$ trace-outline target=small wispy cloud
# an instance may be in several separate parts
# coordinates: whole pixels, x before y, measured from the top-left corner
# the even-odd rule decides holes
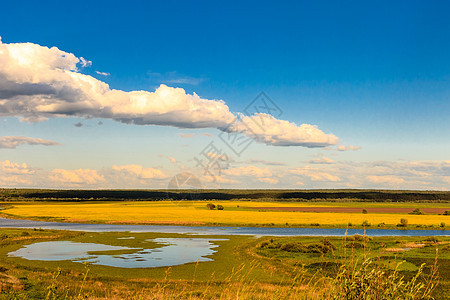
[[[179,136],[183,138],[192,138],[196,136],[195,134],[188,134],[178,133]]]
[[[163,158],[168,158],[166,159],[170,160],[171,163],[176,164],[177,162],[177,161],[174,157],[168,156],[161,154],[159,154],[158,157]]]
[[[97,71],[96,69],[95,73],[96,73],[103,76],[110,76],[110,73],[106,72]]]
[[[281,162],[271,161],[255,159],[252,159],[244,163],[253,164],[271,165],[274,166],[285,166],[286,164]]]
[[[194,77],[186,75],[181,74],[175,71],[162,73],[153,72],[149,71],[147,74],[151,80],[152,80],[158,83],[171,84],[179,84],[194,85],[198,85],[206,80],[206,78],[198,77]]]
[[[60,145],[59,143],[52,141],[39,138],[35,138],[20,136],[2,136],[4,137],[0,137],[0,148],[13,149],[14,149],[18,146],[26,144],[31,145],[38,145],[51,146]]]
[[[352,150],[353,151],[357,151],[363,148],[360,146],[355,146],[351,145],[347,146],[343,145],[339,145],[336,149],[338,151],[348,151]]]
[[[321,158],[309,160],[307,163],[314,164],[334,164],[335,162],[335,161],[327,157],[323,156],[319,157]]]

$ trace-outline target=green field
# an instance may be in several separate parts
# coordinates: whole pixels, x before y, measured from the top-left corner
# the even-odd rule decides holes
[[[54,261],[29,260],[7,255],[26,245],[46,241],[68,241],[150,249],[162,246],[150,239],[159,238],[199,238],[194,235],[117,232],[98,233],[45,230],[0,229],[0,299],[273,299],[433,299],[450,299],[450,237],[382,237],[370,238],[362,236],[334,237],[286,237],[206,236],[225,240],[215,242],[217,252],[209,256],[210,261],[155,268],[122,268],[80,263],[68,260]],[[449,206],[449,192],[440,192],[343,190],[339,191],[249,191],[233,190],[211,191],[161,191],[89,191],[15,190],[0,190],[2,217],[57,221],[95,223],[113,223],[300,227],[348,227],[359,228],[363,220],[368,220],[367,228],[397,228],[401,218],[409,219],[406,229],[447,229],[448,216],[441,213],[409,214],[410,210],[438,209],[444,212]],[[323,209],[322,212],[304,212],[291,210],[311,207]],[[209,203],[222,205],[224,210],[210,210],[205,206]],[[128,250],[97,252],[91,254],[126,254]],[[337,208],[354,209],[354,212],[329,212]],[[394,211],[400,208],[407,210],[401,213]]]
[[[417,280],[426,284],[418,290],[418,294],[424,293],[430,280],[433,285],[429,287],[436,299],[444,299],[450,289],[450,237],[428,238],[424,237],[410,238],[398,237],[369,239],[361,236],[342,238],[299,237],[281,238],[266,237],[257,239],[243,236],[220,236],[228,241],[217,241],[219,251],[211,256],[214,261],[188,264],[166,268],[128,269],[94,265],[87,266],[78,262],[64,261],[41,262],[6,256],[9,252],[19,249],[23,245],[41,241],[64,240],[87,243],[98,243],[119,246],[138,247],[157,247],[144,241],[158,237],[179,237],[183,235],[173,235],[149,233],[90,233],[62,231],[2,229],[0,245],[0,275],[2,286],[2,299],[44,299],[48,293],[55,299],[78,296],[93,298],[163,299],[178,298],[205,299],[217,298],[224,299],[267,299],[267,295],[274,295],[274,299],[304,299],[308,296],[317,299],[326,299],[334,294],[337,298],[350,283],[344,273],[352,270],[355,266],[362,271],[362,280],[374,272],[384,272],[392,276],[397,271],[394,282],[403,277],[405,283],[418,273],[420,266],[425,263],[422,273]],[[435,261],[439,270],[430,278]],[[371,261],[369,265],[362,264],[367,259]],[[397,250],[403,248],[412,247],[406,251]],[[423,245],[418,249],[410,245]],[[131,236],[135,239],[119,239]],[[360,280],[355,276],[352,280]]]

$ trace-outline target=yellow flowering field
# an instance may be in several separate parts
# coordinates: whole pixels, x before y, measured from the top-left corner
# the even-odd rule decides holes
[[[373,207],[373,204],[361,203],[288,203],[244,201],[210,201],[215,204],[224,206],[224,210],[210,210],[206,208],[207,201],[181,202],[164,201],[154,202],[129,202],[91,203],[22,203],[16,204],[11,208],[1,211],[11,216],[30,218],[56,218],[74,222],[110,222],[164,224],[190,224],[255,225],[308,225],[312,224],[329,225],[346,225],[350,222],[354,225],[360,225],[366,220],[372,225],[383,223],[387,225],[395,225],[399,223],[401,218],[407,219],[409,225],[432,225],[439,226],[443,222],[450,222],[450,216],[433,214],[417,215],[412,215],[405,213],[370,213],[314,212],[282,211],[264,210],[265,207],[293,207],[335,207],[350,206]],[[385,207],[407,207],[411,205],[388,203]],[[383,203],[376,203],[375,207],[383,207]],[[410,207],[421,207],[420,205],[414,204]]]

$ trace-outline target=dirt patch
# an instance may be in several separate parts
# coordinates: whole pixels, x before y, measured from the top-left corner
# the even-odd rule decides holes
[[[6,291],[10,289],[16,290],[20,290],[24,289],[24,284],[21,283],[20,280],[13,276],[5,274],[0,274],[0,291]]]
[[[403,246],[404,247],[388,248],[384,250],[387,252],[395,252],[408,251],[412,249],[421,248],[425,247],[427,245],[423,243],[408,243]]]
[[[362,213],[362,209],[366,209],[368,213],[408,213],[412,212],[415,208],[405,208],[399,207],[385,208],[381,208],[347,207],[250,207],[248,208],[256,210],[275,211],[284,211],[307,212],[318,212],[316,213],[324,212],[347,213]],[[450,210],[450,208],[421,208],[421,212],[422,211],[427,214],[443,214],[445,211]]]

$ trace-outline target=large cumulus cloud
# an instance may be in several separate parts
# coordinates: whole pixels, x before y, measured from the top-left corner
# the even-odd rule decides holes
[[[269,126],[263,130],[252,125],[252,118],[261,118],[261,115],[246,116],[241,119],[247,130],[230,125],[236,120],[236,115],[231,112],[224,101],[203,99],[196,94],[187,94],[183,89],[169,87],[163,84],[153,92],[141,90],[128,92],[109,88],[108,84],[88,75],[81,73],[80,68],[90,65],[90,61],[54,47],[50,48],[31,43],[2,43],[0,38],[0,116],[17,116],[28,122],[42,121],[48,118],[70,116],[108,118],[121,122],[142,125],[163,125],[184,128],[216,128],[229,131],[239,131],[267,144],[279,146],[325,147],[339,142],[336,136],[324,133],[315,126],[307,124],[298,125],[266,115]]]

